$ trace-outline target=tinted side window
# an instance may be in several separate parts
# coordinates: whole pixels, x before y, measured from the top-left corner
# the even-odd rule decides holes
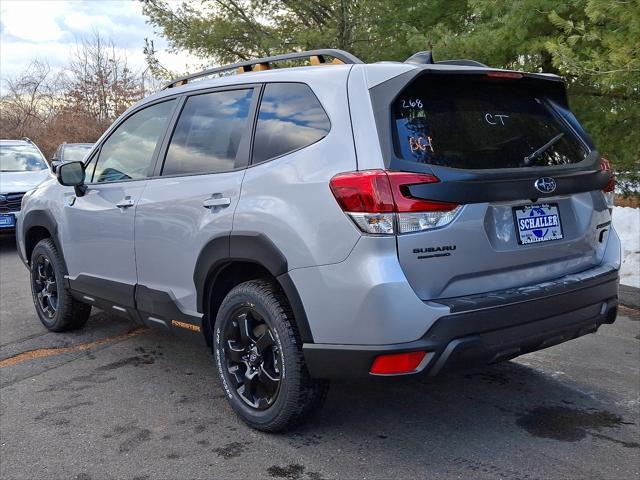
[[[110,136],[103,144],[98,158],[93,177],[93,181],[98,183],[147,178],[154,152],[158,142],[164,133],[175,104],[175,100],[170,100],[146,108],[128,117]]]
[[[234,169],[236,156],[243,134],[248,127],[248,119],[253,89],[225,91],[196,95],[188,98],[175,128],[165,159],[162,175],[223,172]]]
[[[258,163],[293,151],[312,144],[326,136],[330,129],[330,121],[315,95],[307,85],[296,83],[271,83],[266,85],[261,103],[255,135],[253,155],[253,163]]]

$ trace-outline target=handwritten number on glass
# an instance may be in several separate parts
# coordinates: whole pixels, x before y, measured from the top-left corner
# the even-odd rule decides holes
[[[422,108],[423,106],[422,100],[417,98],[415,99],[403,99],[402,102],[402,108]]]
[[[432,153],[434,152],[432,144],[432,139],[428,136],[425,138],[421,136],[419,137],[409,137],[409,144],[411,152],[422,152],[426,151],[427,147],[429,148]]]

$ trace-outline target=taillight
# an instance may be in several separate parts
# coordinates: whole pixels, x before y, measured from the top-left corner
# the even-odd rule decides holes
[[[397,233],[409,233],[441,227],[451,222],[461,207],[454,203],[434,201],[411,197],[408,187],[412,185],[439,182],[434,175],[399,172],[389,172],[382,170],[368,170],[370,171],[351,172],[339,174],[331,179],[330,188],[343,211],[349,215],[357,226],[365,233],[390,235]]]
[[[610,162],[605,158],[601,158],[600,165],[600,169],[608,173],[609,175],[609,182],[602,190],[604,194],[607,205],[610,210],[612,210],[614,205],[615,189],[616,182]]]
[[[383,171],[374,170],[370,171],[352,172],[339,174],[332,178],[330,182],[330,187],[334,195],[344,211],[353,212],[367,212],[371,213],[394,212],[394,207],[393,196],[391,191],[391,187],[387,177]]]
[[[411,197],[408,188],[409,186],[413,185],[439,182],[438,178],[432,175],[400,172],[382,172],[386,174],[389,180],[397,212],[445,211],[452,210],[457,207],[457,204],[446,203],[415,198]]]

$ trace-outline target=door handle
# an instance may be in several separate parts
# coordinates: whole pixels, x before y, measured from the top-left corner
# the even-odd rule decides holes
[[[134,206],[134,202],[131,196],[125,196],[124,198],[117,203],[116,204],[117,207],[123,209],[128,208]]]
[[[203,207],[208,209],[212,209],[218,207],[228,207],[231,203],[230,198],[226,197],[218,197],[216,198],[212,197],[203,201]]]

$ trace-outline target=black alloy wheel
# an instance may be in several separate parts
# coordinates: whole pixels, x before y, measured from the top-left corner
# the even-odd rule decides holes
[[[30,284],[34,305],[39,319],[48,330],[58,332],[74,330],[82,327],[89,318],[91,311],[91,306],[74,299],[71,292],[65,284],[66,267],[62,257],[51,238],[45,238],[38,242],[31,253],[29,266],[30,272]]]
[[[58,293],[55,270],[50,260],[44,255],[40,255],[36,258],[35,265],[35,275],[32,276],[33,290],[36,296],[40,310],[49,320],[54,318],[58,309]]]
[[[326,380],[311,378],[305,365],[301,339],[287,298],[276,281],[267,279],[254,279],[237,285],[228,292],[217,311],[213,334],[212,344],[216,367],[222,387],[228,402],[236,414],[251,427],[268,432],[281,432],[308,420],[314,412],[318,411],[325,400],[329,385]]]
[[[223,334],[226,362],[223,373],[227,378],[230,386],[235,389],[238,396],[250,407],[260,410],[267,409],[274,403],[279,391],[282,377],[282,370],[281,356],[274,334],[260,314],[250,305],[245,305],[237,309],[232,315],[232,321],[228,322]]]

